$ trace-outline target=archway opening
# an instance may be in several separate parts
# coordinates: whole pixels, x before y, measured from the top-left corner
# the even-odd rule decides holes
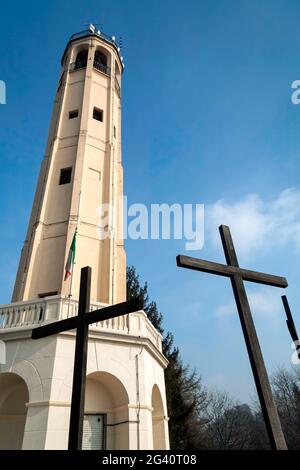
[[[94,60],[100,64],[104,66],[107,66],[107,57],[105,53],[100,50],[96,50],[95,53]]]
[[[94,68],[108,75],[110,75],[110,58],[109,54],[105,51],[99,48],[97,48],[94,55]]]
[[[29,400],[29,395],[27,386],[22,378],[15,374],[11,373],[2,373],[0,376],[0,450],[18,450],[22,449],[23,440],[27,411],[26,404]]]
[[[157,385],[154,385],[152,392],[152,422],[153,444],[153,450],[162,450],[166,449],[165,431],[164,414],[164,409],[160,391]]]
[[[75,71],[76,69],[85,68],[87,64],[88,54],[88,49],[84,49],[84,50],[79,51],[76,56],[74,67]]]
[[[83,449],[96,450],[106,449],[111,450],[124,450],[129,449],[129,412],[128,408],[129,400],[128,395],[124,386],[118,378],[106,372],[96,372],[87,376],[86,382],[85,413],[83,439]]]

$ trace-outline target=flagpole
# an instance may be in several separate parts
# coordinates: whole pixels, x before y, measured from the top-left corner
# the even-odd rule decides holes
[[[73,277],[74,267],[75,261],[74,259],[74,263],[72,263],[71,275],[70,284],[69,294],[68,296],[69,300],[68,301],[67,318],[69,318],[69,314],[71,301],[72,295]],[[76,225],[75,232],[74,236],[76,237],[78,231],[79,223],[80,212],[81,198],[81,190],[79,193],[79,199],[77,215],[77,221]]]

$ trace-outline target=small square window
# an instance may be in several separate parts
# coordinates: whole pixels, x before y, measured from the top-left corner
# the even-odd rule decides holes
[[[70,111],[69,114],[69,119],[73,119],[78,117],[78,110],[72,110],[74,111]]]
[[[93,118],[101,122],[103,122],[103,110],[102,110],[98,108],[94,107],[93,110]]]
[[[70,167],[71,168],[67,168],[61,169],[60,174],[59,185],[67,184],[71,182],[72,168]]]

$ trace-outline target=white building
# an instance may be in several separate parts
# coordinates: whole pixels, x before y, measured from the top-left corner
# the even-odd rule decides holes
[[[77,315],[80,269],[87,265],[92,267],[91,309],[123,301],[126,295],[126,258],[123,244],[121,222],[121,209],[117,202],[123,191],[123,182],[121,156],[121,79],[124,67],[123,61],[114,39],[91,27],[90,30],[71,36],[62,58],[62,70],[56,93],[46,152],[41,168],[26,238],[22,252],[11,305],[0,305],[0,341],[5,341],[6,364],[0,366],[0,449],[67,449],[75,343],[73,331],[38,340],[31,340],[32,329],[39,325]],[[144,312],[140,311],[90,326],[87,371],[83,449],[169,449],[168,424],[164,372],[167,362],[162,353],[161,336],[147,318]],[[77,226],[77,250],[72,279],[64,280],[66,259]],[[103,203],[111,206],[105,229],[111,235],[102,241],[99,236],[99,208]]]

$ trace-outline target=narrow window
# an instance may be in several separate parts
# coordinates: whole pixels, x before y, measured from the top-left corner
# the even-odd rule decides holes
[[[103,122],[103,110],[102,110],[98,108],[94,107],[93,112],[93,118],[101,122]]]
[[[67,184],[70,183],[71,180],[72,168],[71,167],[67,168],[61,169],[60,174],[59,185]]]
[[[116,126],[114,126],[114,138],[116,138]]]
[[[39,299],[40,298],[44,298],[46,297],[58,295],[58,292],[56,291],[53,291],[49,292],[38,294]]]
[[[74,111],[70,111],[69,114],[69,119],[73,119],[78,117],[78,110],[72,110]]]

